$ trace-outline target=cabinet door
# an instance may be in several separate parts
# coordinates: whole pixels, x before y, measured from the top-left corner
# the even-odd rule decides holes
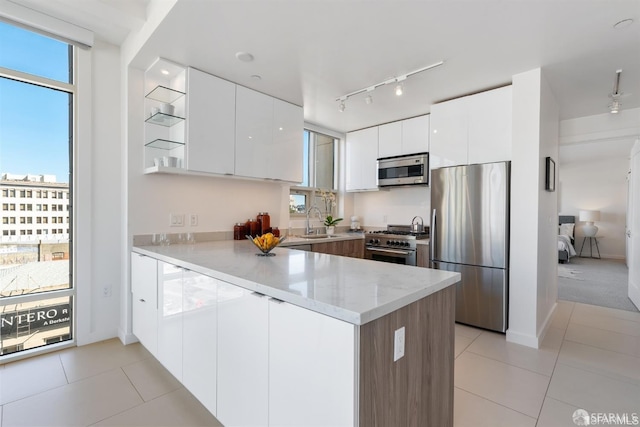
[[[183,384],[212,414],[216,415],[216,406],[217,396],[216,392],[217,374],[217,293],[218,281],[210,277],[192,272],[186,270],[183,277]]]
[[[427,268],[429,267],[429,248],[430,248],[428,244],[418,244],[416,247],[417,266]]]
[[[272,126],[273,118],[274,98],[240,86],[236,86],[236,135],[235,158],[235,175],[249,177],[264,178],[268,176],[268,164],[269,152],[272,146],[273,136]]]
[[[158,345],[157,358],[165,367],[170,372],[180,381],[182,381],[182,302],[183,268],[167,263],[159,261],[158,266],[159,281],[158,284]]]
[[[501,88],[481,93],[469,97],[468,160],[469,164],[494,162],[511,160],[512,146],[512,86]]]
[[[431,130],[430,141],[430,168],[434,169],[446,166],[463,165],[468,164],[468,97],[433,105],[431,108],[430,123]]]
[[[430,122],[429,115],[425,115],[401,121],[402,123],[402,143],[401,154],[405,155],[425,152],[429,152],[429,128]]]
[[[188,68],[187,79],[187,116],[186,169],[194,171],[227,174],[234,174],[235,142],[235,84],[192,68]]]
[[[268,172],[265,178],[277,179],[290,182],[301,183],[303,178],[303,138],[304,122],[303,111],[300,107],[274,98],[273,143],[268,155]]]
[[[398,121],[382,125],[378,127],[378,158],[395,156],[403,154],[402,144],[403,134],[402,122]]]
[[[218,288],[218,382],[217,419],[226,426],[265,426],[268,422],[268,382],[269,378],[268,367],[268,303],[266,297],[236,286],[220,282]]]
[[[131,276],[132,298],[132,327],[133,333],[147,350],[155,356],[157,351],[157,262],[155,259],[136,253],[131,253]]]
[[[375,127],[349,133],[347,136],[346,147],[346,187],[347,191],[355,191],[372,190],[377,189],[377,165],[376,161],[378,157],[378,127]]]
[[[355,426],[355,386],[356,382],[355,365],[355,326],[318,313],[289,304],[270,300],[269,305],[269,426]]]

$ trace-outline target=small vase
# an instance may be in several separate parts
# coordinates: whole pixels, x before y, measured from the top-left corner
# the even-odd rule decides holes
[[[326,234],[329,235],[333,235],[335,232],[335,226],[327,226],[326,229]]]

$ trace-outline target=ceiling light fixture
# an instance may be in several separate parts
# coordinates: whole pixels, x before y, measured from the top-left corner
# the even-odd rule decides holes
[[[237,59],[243,62],[249,62],[253,61],[254,57],[252,54],[245,52],[237,52],[235,55]]]
[[[620,79],[622,71],[621,69],[616,71],[616,75],[614,80],[614,84],[613,91],[609,96],[612,100],[608,107],[609,107],[611,114],[615,114],[619,113],[621,105],[620,98],[623,94],[623,93],[619,91]]]
[[[163,75],[169,75],[170,73],[169,71],[165,69],[162,69],[160,70]]]
[[[400,96],[404,91],[403,85],[401,82],[407,79],[408,77],[439,66],[444,64],[444,60],[412,71],[404,75],[392,78],[365,88],[354,91],[334,99],[341,102],[339,109],[341,112],[345,110],[344,103],[349,97],[365,92],[371,92],[381,86],[392,84],[396,84],[395,89],[396,95]],[[369,94],[365,100],[368,104],[373,102],[373,97]],[[370,96],[371,102],[367,100]]]
[[[340,103],[339,107],[338,108],[339,112],[344,112],[346,108],[345,103],[345,102],[347,98],[345,97],[339,99]]]

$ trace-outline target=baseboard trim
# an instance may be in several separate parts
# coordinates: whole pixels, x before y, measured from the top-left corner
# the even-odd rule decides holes
[[[538,349],[550,327],[552,317],[557,308],[557,301],[556,301],[547,316],[537,336],[519,332],[508,329],[506,333],[506,341]]]
[[[128,345],[139,341],[136,336],[131,333],[127,333],[119,329],[118,332],[118,337],[123,344],[124,345]]]

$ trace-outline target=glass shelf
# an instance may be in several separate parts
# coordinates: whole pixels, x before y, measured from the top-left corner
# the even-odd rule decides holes
[[[163,126],[170,127],[180,122],[185,120],[184,118],[158,112],[152,116],[145,120],[146,122]]]
[[[177,148],[185,144],[182,142],[173,141],[159,138],[145,144],[146,147],[156,148],[166,150],[170,150],[174,148]]]
[[[146,98],[158,101],[165,103],[171,103],[175,101],[181,97],[185,95],[185,93],[163,86],[159,85],[146,95]]]

